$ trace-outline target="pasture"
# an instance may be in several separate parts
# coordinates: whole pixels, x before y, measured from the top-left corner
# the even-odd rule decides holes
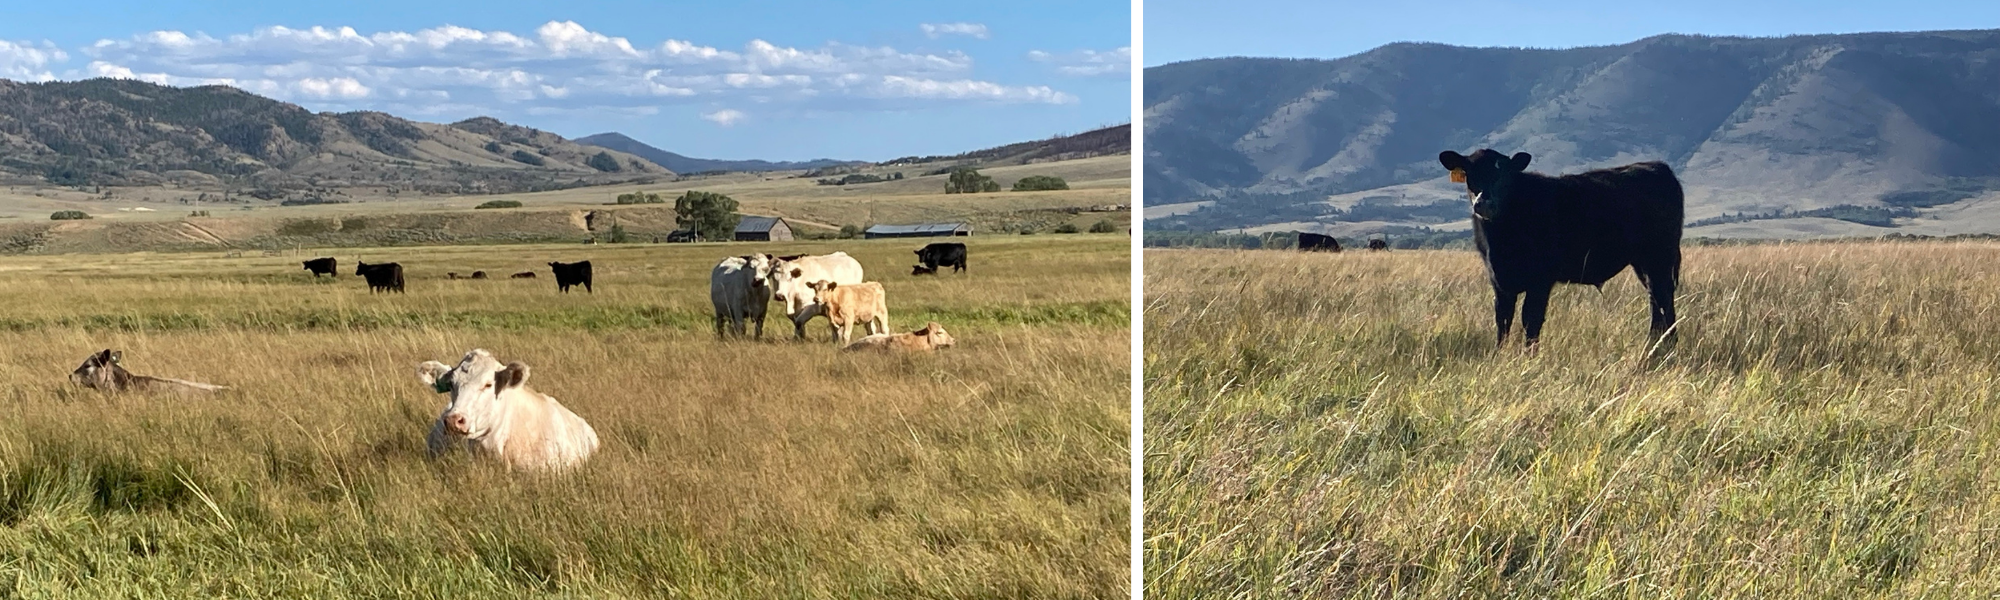
[[[1646,294],[1628,272],[1603,287],[1558,286],[1537,354],[1521,352],[1519,323],[1506,349],[1494,349],[1491,294],[1476,254],[1466,251],[1317,254],[1265,251],[1149,251],[1145,287],[1145,582],[1148,598],[1963,598],[2000,592],[2000,463],[1991,459],[2000,425],[2000,245],[1977,243],[1820,243],[1686,249],[1678,345],[1649,355]]]
[[[577,244],[339,249],[340,277],[314,279],[299,262],[320,255],[233,258],[217,253],[0,257],[0,584],[9,597],[679,597],[683,598],[962,597],[1115,598],[1128,594],[1129,238],[1123,235],[971,237],[971,272],[912,279],[913,250],[930,240],[581,246]],[[887,289],[891,327],[904,332],[938,320],[959,345],[927,356],[836,352],[822,319],[797,343],[778,305],[764,341],[716,341],[708,292],[708,271],[721,257],[752,252],[821,253],[847,250]],[[604,447],[576,473],[522,475],[456,452],[435,463],[424,457],[423,437],[446,401],[419,383],[414,369],[423,359],[452,363],[475,346],[533,366],[532,387],[557,398],[596,427]],[[119,348],[132,372],[230,385],[213,396],[106,394],[70,385],[65,376],[92,351]],[[353,270],[356,259],[404,265],[409,292],[371,295]],[[587,259],[594,263],[596,292],[559,294],[545,262]],[[493,279],[446,281],[445,272],[476,270]],[[523,269],[539,272],[536,280],[507,279]]]

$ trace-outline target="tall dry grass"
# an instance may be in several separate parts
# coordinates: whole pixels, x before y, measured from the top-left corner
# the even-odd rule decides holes
[[[773,323],[774,342],[717,342],[708,317],[706,272],[723,255],[750,251],[751,245],[441,248],[370,251],[367,259],[398,259],[411,270],[408,295],[369,295],[358,277],[315,282],[294,260],[187,255],[45,257],[0,259],[0,263],[0,595],[31,597],[1019,597],[1106,598],[1126,595],[1128,328],[1124,325],[1125,237],[1078,237],[973,241],[973,273],[917,280],[906,275],[912,241],[840,243],[888,287],[893,326],[907,331],[932,318],[947,324],[960,346],[926,357],[837,352],[818,323],[811,343],[789,342],[790,328]],[[594,424],[605,446],[582,470],[566,475],[521,475],[459,454],[426,461],[421,438],[445,400],[415,381],[414,364],[427,358],[449,362],[475,346],[534,366],[529,385],[558,399]],[[72,387],[63,378],[90,350],[119,348],[134,372],[234,385],[215,396],[104,394]],[[514,269],[579,257],[596,262],[599,293],[558,295],[546,271],[535,281],[504,280]],[[445,282],[441,273],[477,269],[504,279]],[[830,244],[779,244],[756,249],[824,252]]]
[[[1800,244],[1687,250],[1678,345],[1648,354],[1645,294],[1629,275],[1599,290],[1575,285],[1558,288],[1538,354],[1493,348],[1490,293],[1475,254],[1463,251],[1305,254],[1249,251],[1153,251],[1146,257],[1146,595],[1158,598],[1965,598],[2000,592],[2000,464],[1992,460],[2000,427],[2000,244],[1926,244]]]

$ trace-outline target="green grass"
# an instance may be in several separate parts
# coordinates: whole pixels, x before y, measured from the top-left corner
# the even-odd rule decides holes
[[[1682,335],[1674,348],[1649,355],[1644,294],[1628,275],[1604,288],[1559,287],[1538,354],[1524,355],[1517,344],[1493,349],[1490,294],[1475,254],[1438,251],[1317,255],[1247,251],[1152,251],[1146,259],[1146,589],[1149,598],[1964,598],[2000,593],[2000,469],[1989,458],[2000,435],[2000,273],[2000,245],[1911,243],[1792,245],[1688,249],[1680,300]]]
[[[367,250],[360,257],[405,264],[409,294],[369,294],[343,250],[341,278],[313,280],[294,257],[228,258],[215,253],[0,258],[0,520],[0,597],[263,597],[1114,598],[1127,596],[1127,238],[1100,237],[972,238],[973,272],[929,278],[907,276],[912,242],[460,247]],[[853,253],[887,290],[893,327],[906,331],[936,318],[958,337],[959,347],[921,356],[840,353],[816,322],[811,343],[792,343],[790,327],[772,323],[766,342],[717,342],[707,315],[707,269],[723,256],[759,250],[827,252]],[[445,401],[416,381],[413,367],[424,359],[451,361],[475,346],[534,366],[531,384],[591,421],[605,445],[580,471],[564,475],[520,474],[458,454],[425,460],[421,439]],[[220,383],[235,388],[212,396],[104,394],[71,386],[64,378],[90,351],[117,347],[136,373]],[[543,263],[588,258],[596,265],[597,294],[558,294]],[[442,274],[477,269],[500,279],[447,281]],[[536,280],[508,280],[507,273],[540,270]]]

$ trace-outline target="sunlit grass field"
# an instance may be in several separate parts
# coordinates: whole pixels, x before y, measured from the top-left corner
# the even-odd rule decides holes
[[[1629,274],[1604,287],[1559,286],[1538,354],[1521,353],[1519,323],[1508,348],[1494,350],[1491,296],[1475,253],[1447,251],[1317,254],[1264,251],[1152,251],[1145,258],[1145,577],[1148,598],[1969,598],[2000,592],[2000,364],[2000,245],[1972,243],[1817,243],[1686,250],[1678,345],[1649,356],[1645,294]]]
[[[1127,595],[1129,239],[1122,235],[971,237],[971,272],[913,279],[908,273],[919,240],[752,244],[453,247],[338,251],[340,278],[314,280],[295,257],[227,258],[222,253],[0,257],[0,597],[258,597],[1113,598]],[[822,253],[838,249],[854,254],[887,291],[892,327],[904,332],[938,320],[960,345],[924,356],[837,352],[821,320],[797,343],[782,316],[767,324],[765,342],[715,340],[707,289],[708,270],[722,257],[755,251]],[[427,358],[451,363],[474,346],[533,366],[530,386],[556,397],[596,427],[604,446],[580,471],[561,475],[519,474],[456,453],[434,463],[423,456],[423,435],[446,401],[416,381],[414,366]],[[74,387],[64,378],[90,351],[119,348],[132,372],[232,385],[214,396],[107,394]],[[409,293],[372,295],[352,271],[354,259],[403,263]],[[592,260],[597,292],[558,294],[545,262]],[[475,270],[495,279],[449,281],[444,273]],[[538,271],[537,280],[506,279],[522,269]]]

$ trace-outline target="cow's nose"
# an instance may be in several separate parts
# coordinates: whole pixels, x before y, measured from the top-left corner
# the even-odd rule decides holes
[[[469,428],[467,419],[462,415],[453,414],[455,415],[448,415],[445,419],[447,427],[453,432],[460,435],[465,435],[469,433]]]

